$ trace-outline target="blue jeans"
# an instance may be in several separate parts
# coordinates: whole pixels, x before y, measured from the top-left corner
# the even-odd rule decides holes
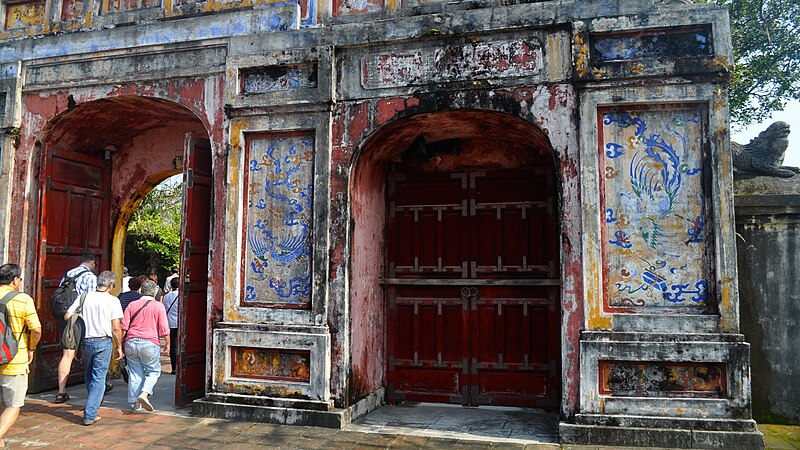
[[[83,340],[83,355],[82,360],[85,367],[85,383],[88,391],[87,396],[84,413],[84,419],[91,420],[97,417],[98,410],[103,398],[105,391],[105,385],[106,377],[111,358],[112,350],[112,339],[108,338],[88,338]]]
[[[129,403],[135,403],[142,392],[152,395],[155,386],[161,373],[160,350],[160,346],[144,338],[132,338],[124,342],[124,348],[127,361],[127,366],[129,375],[128,386],[128,399]]]

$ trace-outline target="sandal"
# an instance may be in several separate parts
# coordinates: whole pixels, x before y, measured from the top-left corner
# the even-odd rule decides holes
[[[70,399],[70,398],[69,394],[65,392],[66,393],[58,393],[55,397],[54,403],[64,403]]]

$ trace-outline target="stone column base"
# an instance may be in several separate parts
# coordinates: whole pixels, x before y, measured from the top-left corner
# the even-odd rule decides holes
[[[559,423],[560,444],[612,446],[637,447],[680,448],[725,449],[730,450],[758,450],[764,448],[763,435],[755,429],[755,422],[750,421],[754,431],[716,431],[689,429],[612,426]]]

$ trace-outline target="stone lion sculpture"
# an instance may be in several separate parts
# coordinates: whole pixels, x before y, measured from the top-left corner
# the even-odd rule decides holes
[[[800,167],[782,166],[785,152],[788,147],[789,123],[778,121],[770,125],[766,130],[762,132],[748,144],[742,145],[731,141],[731,147],[733,158],[734,178],[748,178],[756,176],[769,176],[785,178],[793,177],[795,173],[800,173]]]

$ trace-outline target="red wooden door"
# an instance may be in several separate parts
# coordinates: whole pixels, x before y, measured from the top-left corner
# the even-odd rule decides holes
[[[177,383],[175,397],[177,406],[184,406],[205,395],[206,379],[206,340],[208,333],[207,308],[208,302],[208,266],[212,194],[211,151],[209,141],[196,139],[188,134],[185,141],[183,183],[184,189],[182,230],[180,291],[177,365]]]
[[[35,298],[38,313],[43,324],[43,336],[33,365],[30,384],[31,392],[37,392],[57,387],[57,366],[61,356],[60,339],[57,332],[57,323],[50,311],[49,299],[66,271],[78,265],[81,253],[90,252],[97,256],[98,270],[108,269],[110,176],[111,172],[110,161],[93,157],[81,153],[59,150],[48,151],[45,147],[45,159],[42,169],[43,188],[41,197],[40,220],[39,274],[38,294]],[[82,382],[83,378],[80,362],[75,362],[69,382]]]
[[[390,401],[406,400],[457,403],[467,405],[489,404],[556,408],[560,392],[558,267],[552,171],[539,168],[455,173],[392,173],[389,180],[388,241],[388,394]]]

